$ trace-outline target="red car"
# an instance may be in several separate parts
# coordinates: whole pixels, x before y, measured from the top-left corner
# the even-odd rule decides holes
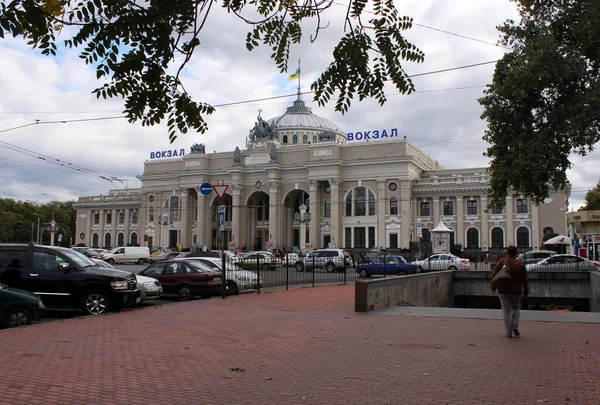
[[[221,276],[215,273],[207,266],[201,263],[193,261],[177,259],[172,259],[153,264],[139,273],[141,275],[151,277],[157,279],[163,287],[163,295],[176,295],[180,301],[186,301],[192,298],[196,295],[200,295],[203,298],[209,298],[213,295],[220,294],[222,281]]]

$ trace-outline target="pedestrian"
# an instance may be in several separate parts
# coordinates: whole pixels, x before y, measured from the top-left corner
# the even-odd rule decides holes
[[[497,292],[500,300],[503,313],[503,319],[506,332],[505,337],[509,338],[516,337],[520,337],[519,325],[520,315],[521,297],[526,298],[529,292],[529,286],[526,269],[524,262],[516,258],[517,254],[517,246],[511,245],[506,248],[506,257],[499,260],[492,275],[492,278],[500,271],[506,262],[511,279],[510,283],[503,287],[499,287]],[[491,289],[492,293],[496,293],[496,288],[492,284]]]

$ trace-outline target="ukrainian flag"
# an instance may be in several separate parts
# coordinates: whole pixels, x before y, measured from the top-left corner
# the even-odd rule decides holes
[[[289,80],[293,80],[299,78],[300,76],[301,71],[299,66],[296,71],[291,75],[289,75]]]

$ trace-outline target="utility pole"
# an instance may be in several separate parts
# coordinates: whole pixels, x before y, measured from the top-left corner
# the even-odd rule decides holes
[[[36,217],[37,215],[37,231],[36,240],[36,244],[39,244],[40,242],[40,216],[38,214],[34,214]]]

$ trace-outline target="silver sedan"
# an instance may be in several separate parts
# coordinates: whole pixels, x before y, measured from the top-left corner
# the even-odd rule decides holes
[[[560,255],[555,255],[542,260],[536,263],[527,264],[526,267],[527,271],[533,271],[537,272],[544,271],[596,271],[600,270],[600,264],[578,256],[567,254],[562,254]]]
[[[160,298],[163,292],[163,288],[159,281],[153,278],[144,276],[137,274],[136,276],[137,280],[137,284],[141,294],[140,298],[140,302],[149,299],[155,299]],[[118,269],[105,261],[100,259],[92,259],[98,266],[113,269]],[[122,272],[130,274],[124,271]]]

